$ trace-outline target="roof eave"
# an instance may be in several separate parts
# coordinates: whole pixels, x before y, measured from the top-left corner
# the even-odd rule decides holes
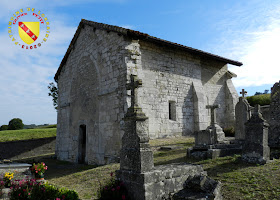
[[[84,25],[85,24],[91,26],[95,28],[112,31],[116,32],[123,35],[129,36],[136,39],[151,41],[152,42],[165,45],[171,47],[176,48],[198,55],[212,59],[218,60],[227,64],[231,64],[237,66],[241,66],[244,64],[243,63],[229,59],[209,53],[196,49],[175,43],[158,38],[149,35],[141,32],[128,29],[116,26],[90,21],[82,19],[76,31],[64,56],[54,77],[55,81],[57,82],[60,74],[63,67],[67,61],[68,58],[81,30]]]

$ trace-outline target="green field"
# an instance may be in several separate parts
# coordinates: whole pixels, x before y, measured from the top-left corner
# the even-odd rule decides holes
[[[41,138],[52,137],[56,136],[56,128],[40,128],[38,129],[30,129],[14,130],[10,130],[0,131],[0,142],[14,141],[21,140],[36,139]]]

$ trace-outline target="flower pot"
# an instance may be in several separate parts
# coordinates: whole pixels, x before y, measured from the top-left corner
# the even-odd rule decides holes
[[[44,180],[44,174],[39,174],[35,173],[35,179],[38,180]]]

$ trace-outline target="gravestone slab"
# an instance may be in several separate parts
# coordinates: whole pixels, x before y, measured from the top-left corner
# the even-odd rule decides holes
[[[250,106],[247,100],[243,97],[239,97],[239,101],[236,105],[235,110],[236,121],[235,126],[235,138],[238,140],[244,140],[245,138],[245,124],[250,118]]]
[[[269,125],[266,121],[262,116],[260,110],[260,106],[256,105],[252,114],[251,118],[245,124],[245,140],[242,152],[242,159],[243,161],[251,163],[264,164],[268,162],[270,158],[270,149],[268,145],[268,129]]]

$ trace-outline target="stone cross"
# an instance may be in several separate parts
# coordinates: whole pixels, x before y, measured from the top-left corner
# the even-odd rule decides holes
[[[127,120],[134,120],[139,121],[148,119],[144,113],[142,111],[138,104],[138,94],[137,89],[142,86],[142,80],[137,78],[137,76],[132,74],[130,76],[130,83],[128,83],[126,84],[126,88],[127,90],[131,90],[131,105],[128,109],[127,113],[125,115],[124,119]]]
[[[142,80],[137,78],[137,76],[132,74],[130,76],[130,83],[126,84],[126,88],[127,90],[131,90],[131,108],[139,107],[138,106],[138,101],[137,92],[137,88],[142,86]]]
[[[211,109],[211,126],[215,126],[213,125],[217,124],[216,119],[216,110],[214,109],[219,108],[220,108],[220,107],[219,103],[218,105],[207,105],[206,107],[207,109]]]
[[[242,94],[243,99],[247,93],[247,90],[246,92],[243,88],[241,93],[240,91],[240,94]]]

